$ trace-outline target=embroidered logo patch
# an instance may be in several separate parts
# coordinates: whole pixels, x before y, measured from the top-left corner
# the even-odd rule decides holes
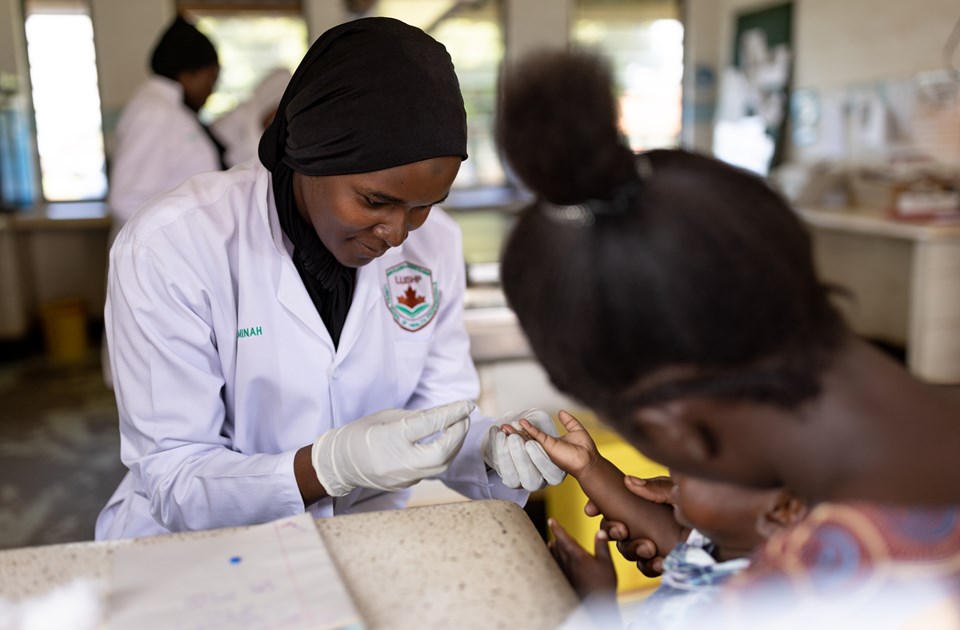
[[[386,283],[384,287],[384,295],[387,307],[397,324],[406,330],[415,331],[419,330],[428,324],[436,314],[439,304],[439,292],[429,269],[409,262],[403,262],[386,270]]]

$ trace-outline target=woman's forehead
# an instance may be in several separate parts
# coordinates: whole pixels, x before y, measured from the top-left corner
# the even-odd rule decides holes
[[[459,157],[448,157],[431,159],[373,172],[345,176],[345,182],[359,192],[375,198],[376,201],[401,205],[409,204],[420,205],[439,203],[446,198],[453,180],[458,172],[461,161]]]

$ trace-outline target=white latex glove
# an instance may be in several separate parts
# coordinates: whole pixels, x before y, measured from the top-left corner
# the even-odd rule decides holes
[[[425,478],[437,475],[445,471],[461,448],[469,427],[469,415],[476,408],[472,401],[461,401],[429,409],[416,411],[398,410],[383,410],[322,434],[312,448],[312,463],[319,480],[330,496],[342,496],[359,487],[379,489],[388,491],[406,488]]]
[[[512,488],[522,487],[528,491],[536,491],[548,484],[556,485],[564,480],[566,473],[551,461],[540,444],[533,440],[525,440],[519,435],[507,435],[500,429],[500,425],[509,424],[518,431],[524,431],[518,421],[523,417],[540,430],[558,438],[558,432],[548,413],[538,409],[529,409],[519,413],[510,413],[503,416],[492,426],[484,437],[482,445],[482,455],[487,465],[499,474],[505,486]]]

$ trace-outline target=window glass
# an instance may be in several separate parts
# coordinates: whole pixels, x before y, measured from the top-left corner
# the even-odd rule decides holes
[[[620,89],[621,126],[634,151],[663,147],[674,147],[679,144],[682,106],[683,28],[680,18],[679,0],[577,0],[573,38],[579,45],[596,49],[611,59]]]
[[[497,75],[504,51],[501,21],[501,3],[496,1],[466,3],[456,0],[380,0],[370,14],[396,18],[425,30],[446,47],[454,63],[463,95],[468,123],[468,159],[462,166],[454,186],[460,188],[504,185],[504,174],[495,145],[493,131]]]
[[[49,201],[95,200],[105,198],[107,186],[101,112],[92,25],[88,6],[83,2],[44,3],[27,1],[25,5],[25,26],[41,176],[41,185],[44,198]]]
[[[257,85],[271,70],[281,67],[294,71],[307,50],[307,30],[305,22],[300,15],[281,12],[264,12],[242,11],[204,13],[199,11],[190,11],[189,15],[196,21],[196,27],[209,37],[217,49],[221,72],[214,93],[210,96],[200,114],[201,119],[208,123],[240,104],[250,96]]]

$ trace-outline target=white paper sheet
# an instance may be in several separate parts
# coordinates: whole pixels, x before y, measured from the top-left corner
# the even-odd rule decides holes
[[[188,540],[164,537],[116,548],[113,554],[113,576],[108,612],[109,627],[114,630],[134,629],[139,630],[168,629],[193,630],[282,628],[288,630],[303,628],[320,629],[362,628],[360,617],[310,515],[305,514],[240,530],[219,532]]]

